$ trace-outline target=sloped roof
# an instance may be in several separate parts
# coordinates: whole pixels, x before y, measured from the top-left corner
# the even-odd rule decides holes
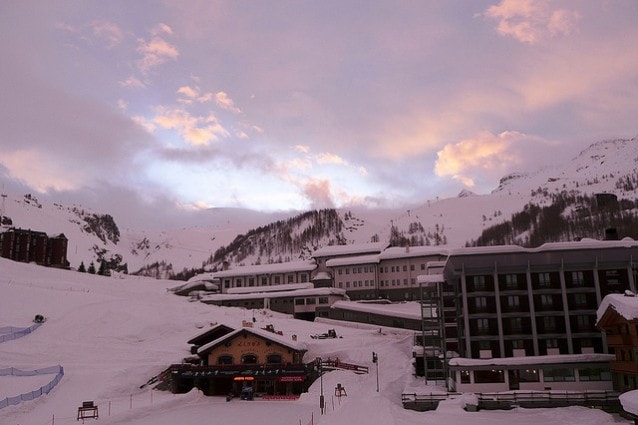
[[[235,330],[231,327],[220,323],[215,325],[212,327],[188,340],[187,343],[190,344],[202,345],[215,340],[226,334],[233,332]]]
[[[608,311],[608,310],[612,310],[625,319],[629,321],[634,320],[638,320],[638,297],[629,291],[624,294],[609,294],[605,296],[597,310],[597,323],[600,323],[603,318]]]
[[[245,327],[233,331],[203,346],[198,349],[198,355],[203,355],[220,345],[228,341],[230,341],[242,334],[247,333],[255,335],[261,338],[278,344],[296,351],[307,351],[306,344],[295,342],[291,338],[276,334],[262,329]]]

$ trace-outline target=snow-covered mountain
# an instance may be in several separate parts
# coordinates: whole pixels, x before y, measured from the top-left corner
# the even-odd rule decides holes
[[[513,173],[502,178],[498,187],[490,193],[481,195],[463,189],[455,198],[425,200],[410,207],[387,209],[346,208],[323,214],[293,213],[275,215],[240,209],[213,209],[208,211],[207,225],[157,231],[120,229],[110,215],[76,206],[65,206],[55,203],[40,202],[35,196],[6,193],[3,202],[4,213],[15,227],[44,231],[51,235],[62,233],[69,239],[68,258],[72,267],[78,267],[82,261],[86,265],[102,257],[109,259],[120,256],[131,273],[146,267],[149,274],[165,275],[179,272],[186,268],[219,267],[224,261],[233,264],[249,264],[293,260],[327,244],[399,240],[412,244],[444,244],[455,247],[476,239],[485,229],[508,220],[530,202],[542,206],[551,202],[552,195],[564,192],[591,195],[597,193],[614,193],[621,199],[637,200],[638,196],[638,140],[634,138],[597,142],[573,158],[565,158],[561,165],[532,172]],[[326,216],[336,221],[327,231],[325,227]]]

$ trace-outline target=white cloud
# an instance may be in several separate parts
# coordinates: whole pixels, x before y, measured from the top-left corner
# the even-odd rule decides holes
[[[178,108],[174,108],[156,107],[156,114],[152,121],[163,128],[177,131],[187,143],[197,146],[207,146],[212,142],[217,141],[222,137],[229,137],[229,132],[221,125],[213,113],[206,116],[194,116],[184,109]]]
[[[499,34],[512,37],[523,43],[534,44],[545,38],[560,35],[568,35],[573,31],[575,24],[580,18],[580,14],[576,11],[564,9],[555,6],[555,2],[551,0],[501,0],[499,4],[493,5],[486,9],[483,15],[487,17],[498,21],[496,29]]]
[[[108,48],[112,48],[118,45],[123,41],[124,37],[124,33],[118,25],[111,22],[100,21],[96,21],[91,24],[94,35],[106,41]]]
[[[130,76],[130,77],[124,80],[119,81],[119,84],[124,87],[135,88],[145,88],[146,85],[141,80],[134,76]]]
[[[317,155],[316,159],[318,164],[329,164],[344,165],[348,165],[348,162],[346,161],[341,157],[335,154],[329,153],[325,152],[327,153],[321,153]]]
[[[513,145],[527,137],[521,133],[508,131],[495,135],[489,132],[484,132],[472,139],[466,139],[454,144],[449,144],[437,153],[438,158],[435,164],[434,173],[439,176],[449,176],[469,187],[474,187],[476,176],[488,175],[494,178],[498,178],[510,167],[521,162],[521,158],[517,155],[518,149],[512,149]]]
[[[142,54],[142,58],[137,63],[139,70],[143,73],[147,73],[149,70],[170,60],[176,60],[179,55],[179,52],[177,48],[159,36],[154,36],[151,40],[147,41],[143,39],[138,39],[138,44],[137,51]]]
[[[221,91],[215,94],[216,104],[221,108],[229,111],[235,113],[241,113],[241,110],[237,107],[235,105],[232,99],[228,95],[227,93]]]

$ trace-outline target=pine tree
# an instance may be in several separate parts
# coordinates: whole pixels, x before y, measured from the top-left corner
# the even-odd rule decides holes
[[[83,273],[87,272],[86,271],[85,264],[84,266],[83,260],[77,270],[77,271]]]
[[[92,274],[96,274],[96,271],[95,266],[93,262],[91,262],[88,268],[88,273]]]

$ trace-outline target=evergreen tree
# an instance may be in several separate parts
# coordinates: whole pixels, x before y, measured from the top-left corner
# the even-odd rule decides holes
[[[83,260],[77,270],[77,271],[83,273],[87,272],[86,271],[85,264],[84,266]]]
[[[91,262],[88,268],[88,273],[92,274],[96,274],[96,271],[95,266],[93,262]]]

